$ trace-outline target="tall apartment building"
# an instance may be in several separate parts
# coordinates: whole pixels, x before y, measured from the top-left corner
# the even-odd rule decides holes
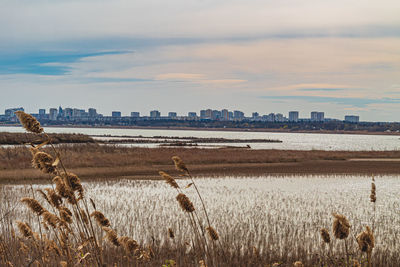
[[[205,118],[208,119],[212,119],[212,109],[207,109],[205,112]]]
[[[245,119],[244,118],[244,113],[241,111],[235,110],[233,113],[234,119],[239,120]]]
[[[97,110],[94,108],[89,108],[88,110],[88,114],[90,118],[98,117],[97,116]]]
[[[191,118],[196,118],[197,117],[197,113],[195,112],[188,112],[188,117]]]
[[[298,122],[299,116],[299,112],[297,111],[290,111],[289,114],[289,121],[294,122]]]
[[[320,122],[323,122],[325,120],[324,116],[324,112],[318,112],[317,116],[317,120]]]
[[[131,112],[131,117],[135,118],[139,118],[140,116],[140,112]]]
[[[64,117],[69,119],[73,117],[73,109],[71,108],[65,108],[64,113]]]
[[[20,108],[10,108],[5,110],[5,117],[8,118],[14,118],[16,117],[15,112],[18,111],[24,111],[24,108],[22,107],[18,107]]]
[[[206,112],[207,114],[206,110],[200,110],[200,117],[201,119],[205,119],[206,117]]]
[[[223,120],[227,120],[225,121],[229,120],[229,111],[227,109],[223,109],[221,112],[221,119]]]
[[[218,120],[221,119],[221,111],[217,110],[213,110],[212,113],[212,117],[210,117],[214,120]]]
[[[49,111],[49,119],[52,120],[57,120],[58,112],[56,108],[50,108]]]
[[[115,118],[121,118],[121,112],[119,111],[112,111],[112,117]]]
[[[157,110],[152,110],[154,111],[150,111],[150,117],[153,118],[160,118],[161,117],[161,113]]]
[[[169,118],[172,119],[176,119],[177,117],[177,113],[175,112],[169,112],[168,115]]]
[[[359,116],[351,115],[346,115],[345,118],[345,122],[356,123],[360,122],[359,121]]]

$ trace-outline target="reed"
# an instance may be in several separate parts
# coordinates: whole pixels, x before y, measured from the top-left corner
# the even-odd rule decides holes
[[[329,266],[381,266],[383,252],[376,245],[374,227],[367,227],[353,238],[353,233],[360,229],[356,219],[352,227],[346,216],[334,212],[331,232],[325,228],[315,231],[321,218],[310,218],[312,223],[307,224],[293,222],[285,229],[280,227],[291,217],[304,218],[304,212],[288,213],[287,202],[294,201],[296,207],[304,196],[295,199],[287,198],[283,202],[275,199],[279,194],[268,196],[262,201],[257,192],[257,186],[246,192],[225,188],[226,197],[212,187],[205,191],[201,181],[192,177],[191,166],[175,155],[172,159],[179,175],[171,175],[160,170],[159,175],[176,194],[175,211],[167,203],[170,198],[165,192],[157,193],[159,184],[148,182],[147,193],[153,201],[147,203],[142,200],[145,191],[135,185],[135,194],[122,192],[126,188],[121,184],[119,191],[109,192],[98,185],[83,183],[78,175],[69,171],[68,158],[53,144],[51,139],[32,118],[21,113],[19,117],[25,128],[44,139],[43,145],[32,145],[30,155],[35,171],[48,177],[47,184],[34,188],[21,187],[19,193],[5,191],[0,185],[0,199],[19,203],[15,212],[12,203],[0,202],[0,266],[173,266]],[[224,207],[230,205],[253,213],[251,217],[239,216]],[[374,205],[373,226],[375,221],[376,186],[374,178],[371,184],[370,202]],[[329,247],[329,253],[316,254],[311,248],[315,242],[321,247],[321,242]],[[91,191],[97,187],[97,191],[112,197],[101,198]],[[386,266],[395,266],[395,257],[385,262]],[[315,241],[308,234],[312,231],[316,232]],[[104,214],[96,207],[106,207]],[[346,211],[342,214],[348,214],[354,219],[354,214]],[[256,224],[246,224],[246,220],[251,220]],[[344,243],[345,248],[343,253],[340,246]],[[360,259],[356,259],[357,253],[361,253]],[[231,221],[236,221],[236,225],[232,227]],[[114,205],[113,200],[123,205]],[[254,201],[249,201],[254,193]],[[19,233],[15,235],[14,226]]]

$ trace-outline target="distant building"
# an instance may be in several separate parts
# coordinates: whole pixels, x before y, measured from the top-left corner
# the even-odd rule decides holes
[[[8,118],[14,118],[16,117],[15,112],[18,111],[24,111],[24,108],[22,107],[18,107],[20,108],[10,108],[5,110],[5,117]]]
[[[346,115],[345,118],[345,122],[356,123],[360,122],[359,121],[359,116],[351,115]]]
[[[228,114],[229,120],[233,120],[234,116],[232,111],[229,111]]]
[[[212,119],[212,117],[213,111],[211,109],[207,109],[205,114],[205,118],[208,119]]]
[[[153,118],[160,118],[161,114],[158,110],[152,110],[154,111],[150,111],[150,117]]]
[[[312,113],[311,111],[311,116],[310,117],[311,121],[317,121],[318,114],[317,116],[318,112],[317,111],[313,111]]]
[[[58,111],[58,116],[60,117],[64,117],[64,111],[60,105]]]
[[[297,111],[290,111],[289,114],[289,121],[294,122],[298,122],[299,116],[299,112]]]
[[[239,120],[245,119],[244,118],[244,113],[241,111],[235,110],[233,113],[234,119]]]
[[[112,117],[115,118],[120,118],[121,116],[121,112],[119,111],[112,111]]]
[[[57,120],[58,112],[56,108],[50,108],[49,111],[49,119],[52,120]]]
[[[73,109],[71,108],[65,108],[64,113],[64,117],[69,119],[73,117]]]
[[[94,118],[97,117],[97,110],[94,108],[89,108],[88,110],[88,114],[90,118]]]
[[[46,115],[46,110],[44,109],[39,109],[39,116],[43,116]]]
[[[139,118],[140,116],[140,112],[131,112],[131,117],[135,118]]]
[[[318,112],[317,115],[317,119],[319,122],[323,122],[325,120],[324,116],[324,112]]]
[[[214,120],[218,120],[221,119],[221,111],[217,110],[213,110],[212,112],[212,116],[210,117]]]
[[[74,108],[72,111],[72,117],[75,118],[80,118],[84,116],[85,110]]]
[[[177,117],[177,113],[175,112],[169,112],[168,115],[169,118],[172,119],[176,119]]]
[[[206,117],[206,110],[200,110],[200,117],[201,119],[205,119]]]
[[[311,121],[316,122],[323,122],[325,120],[324,116],[324,112],[320,112],[314,111],[312,112],[311,113]]]
[[[229,120],[229,111],[227,109],[223,109],[221,112],[221,119],[223,120],[227,120],[225,121]]]
[[[197,113],[195,112],[188,112],[188,117],[191,118],[196,118],[197,117]]]

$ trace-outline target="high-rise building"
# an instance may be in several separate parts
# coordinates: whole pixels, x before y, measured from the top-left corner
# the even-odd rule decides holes
[[[233,113],[234,119],[239,120],[245,119],[244,118],[244,113],[241,111],[235,110]]]
[[[213,113],[212,109],[207,109],[206,112],[205,116],[206,114],[205,118],[208,119],[212,119],[212,115]]]
[[[229,120],[229,111],[227,109],[223,109],[221,112],[221,119],[226,121]]]
[[[359,116],[351,115],[346,115],[345,118],[345,122],[356,123],[360,122],[359,121]]]
[[[121,116],[121,112],[119,111],[112,111],[112,117],[115,118],[120,118]]]
[[[206,110],[200,110],[200,117],[201,119],[205,119],[206,117]]]
[[[215,120],[219,120],[221,117],[221,111],[217,110],[213,110],[212,113],[212,119]]]
[[[320,112],[314,111],[312,112],[311,113],[311,121],[316,122],[323,122],[325,120],[324,117],[324,112]]]
[[[161,115],[159,111],[157,110],[152,110],[154,111],[150,111],[150,117],[153,118],[160,118]]]
[[[317,119],[319,122],[323,122],[325,120],[324,116],[324,112],[318,112],[317,115]]]
[[[88,114],[90,118],[94,118],[97,117],[97,110],[94,108],[89,108],[88,110]]]
[[[318,112],[316,111],[312,111],[311,114],[311,118],[310,116],[311,121],[318,121]]]
[[[65,118],[71,119],[73,116],[73,109],[71,108],[65,108],[64,113]]]
[[[60,117],[64,117],[64,112],[61,106],[59,106],[58,113],[59,118]]]
[[[177,113],[175,112],[169,112],[168,115],[169,118],[172,119],[176,119],[177,115]]]
[[[44,109],[39,109],[39,116],[44,116],[46,114],[46,110]]]
[[[49,111],[49,119],[52,120],[57,120],[58,113],[56,108],[50,108]]]
[[[135,118],[139,118],[140,116],[140,112],[131,112],[131,117]]]
[[[5,117],[8,118],[14,118],[16,117],[15,112],[18,111],[24,111],[24,108],[22,107],[18,107],[20,108],[10,108],[5,110]]]
[[[298,122],[299,116],[299,112],[297,111],[290,111],[289,114],[289,121],[294,122]]]
[[[196,118],[197,117],[197,113],[195,112],[188,112],[188,117],[191,118]]]

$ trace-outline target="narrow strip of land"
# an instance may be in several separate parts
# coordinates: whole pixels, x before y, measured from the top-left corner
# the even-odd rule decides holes
[[[88,144],[80,145],[67,145],[59,147],[63,163],[69,170],[78,174],[83,180],[96,179],[110,179],[122,177],[137,179],[158,179],[158,171],[162,170],[175,174],[179,174],[174,169],[171,157],[176,155],[181,156],[194,176],[216,176],[229,175],[238,176],[299,174],[304,175],[343,174],[400,174],[400,151],[325,151],[269,150],[257,150],[232,148],[218,149],[184,148],[132,148],[108,145]],[[27,147],[15,147],[13,148],[0,148],[0,183],[13,183],[35,181],[46,181],[50,177],[32,168],[31,163],[32,156]],[[48,148],[46,152],[53,153]]]

